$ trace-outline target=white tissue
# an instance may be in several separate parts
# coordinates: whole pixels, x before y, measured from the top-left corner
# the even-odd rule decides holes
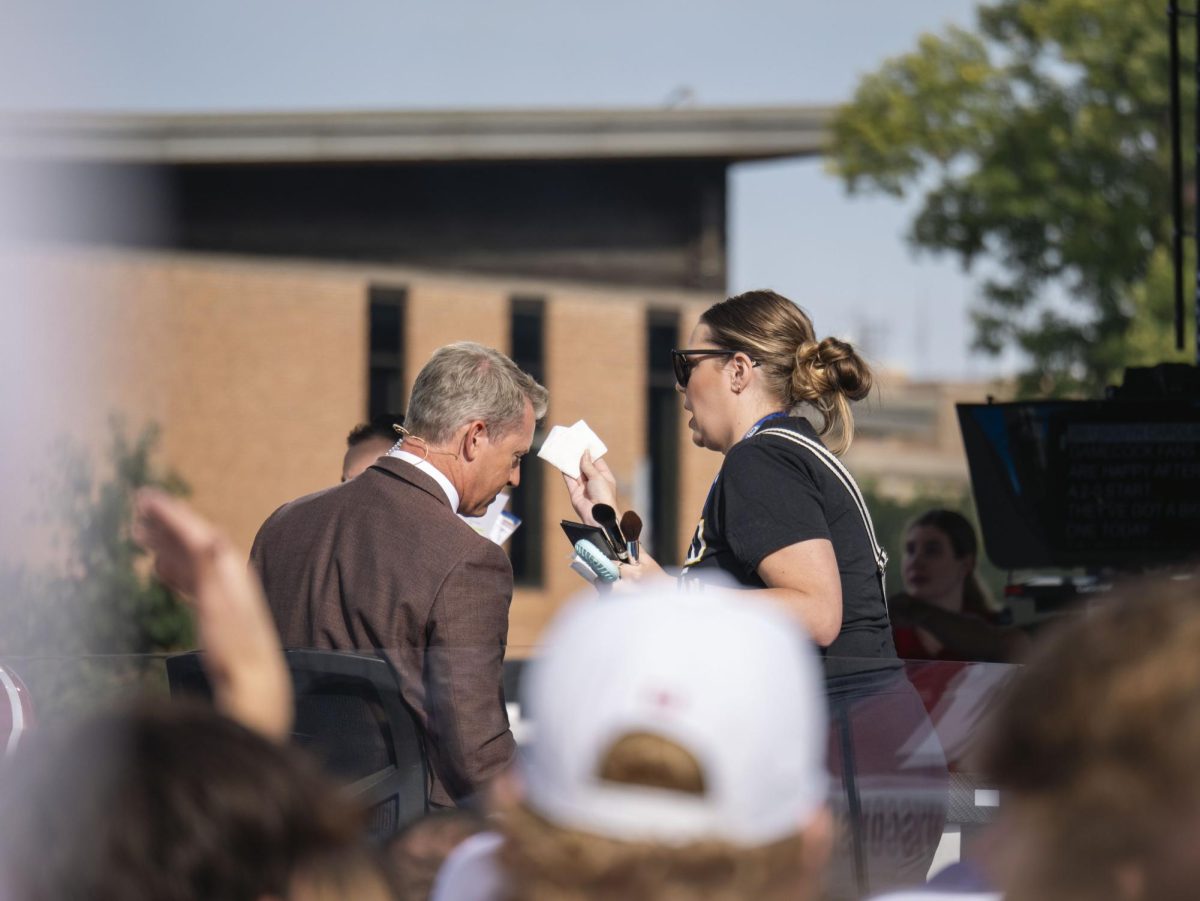
[[[580,461],[585,451],[590,452],[593,459],[598,459],[608,451],[604,444],[583,419],[568,427],[554,426],[544,441],[538,453],[538,457],[550,463],[566,474],[574,478],[580,478]]]

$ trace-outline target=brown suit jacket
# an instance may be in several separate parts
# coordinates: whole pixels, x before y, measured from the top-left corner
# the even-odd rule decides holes
[[[509,762],[515,749],[505,707],[502,671],[512,590],[512,570],[503,549],[479,535],[456,515],[438,484],[415,467],[396,458],[383,457],[356,479],[283,505],[263,524],[254,542],[250,560],[259,573],[285,646],[348,650],[385,649],[399,673],[402,694],[423,724],[431,772],[430,801],[444,806],[468,797]]]

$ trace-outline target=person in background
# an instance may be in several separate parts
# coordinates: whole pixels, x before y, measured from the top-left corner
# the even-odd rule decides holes
[[[525,686],[524,705],[536,725],[537,737],[515,778],[515,799],[501,805],[500,832],[476,835],[454,851],[437,880],[432,897],[438,901],[598,899],[641,901],[700,899],[803,899],[817,896],[832,841],[825,759],[827,719],[817,654],[797,623],[774,607],[718,588],[682,597],[664,581],[634,593],[576,602],[554,621]]]
[[[364,471],[380,457],[386,454],[401,438],[394,427],[404,425],[404,415],[399,413],[384,413],[374,417],[369,421],[355,426],[347,436],[347,448],[343,461],[341,481],[344,482],[355,477]]]
[[[905,592],[889,600],[896,652],[902,659],[1004,662],[1018,658],[1028,647],[1028,639],[1019,629],[1006,625],[1003,614],[980,583],[976,570],[978,546],[975,530],[964,516],[948,509],[932,509],[911,522],[905,532],[902,571]]]

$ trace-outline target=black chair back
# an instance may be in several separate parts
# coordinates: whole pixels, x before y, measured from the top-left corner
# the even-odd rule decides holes
[[[315,756],[328,774],[345,785],[370,811],[370,832],[381,841],[425,813],[428,805],[428,769],[419,722],[401,696],[394,668],[386,659],[375,655],[325,650],[296,649],[284,652],[295,689],[295,720],[292,740]],[[166,667],[171,694],[211,697],[211,689],[201,663],[201,651],[168,657]]]

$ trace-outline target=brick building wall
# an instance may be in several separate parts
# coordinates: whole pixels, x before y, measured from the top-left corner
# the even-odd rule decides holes
[[[277,260],[183,253],[74,250],[46,253],[38,261],[46,320],[57,325],[45,353],[71,363],[62,409],[43,409],[13,476],[31,475],[49,459],[35,448],[37,439],[52,445],[62,434],[84,442],[105,434],[107,417],[117,412],[133,430],[152,420],[162,428],[160,461],[180,473],[191,486],[196,507],[226,527],[237,544],[247,550],[262,520],[283,502],[337,482],[346,432],[367,415],[369,298],[372,287],[405,289],[404,376],[406,387],[435,348],[455,340],[474,340],[510,351],[510,302],[516,296],[545,300],[545,381],[552,394],[546,426],[586,419],[611,448],[608,457],[626,504],[638,503],[636,475],[646,458],[646,323],[649,309],[679,311],[682,345],[701,311],[719,297],[699,292],[613,288],[479,276],[464,277],[396,267]],[[556,470],[531,457],[524,474],[540,466],[544,480],[543,585],[517,588],[512,609],[510,640],[516,653],[534,644],[548,617],[583,584],[565,565],[570,550],[556,523],[573,516]],[[679,544],[685,546],[720,458],[691,446],[680,406]]]

